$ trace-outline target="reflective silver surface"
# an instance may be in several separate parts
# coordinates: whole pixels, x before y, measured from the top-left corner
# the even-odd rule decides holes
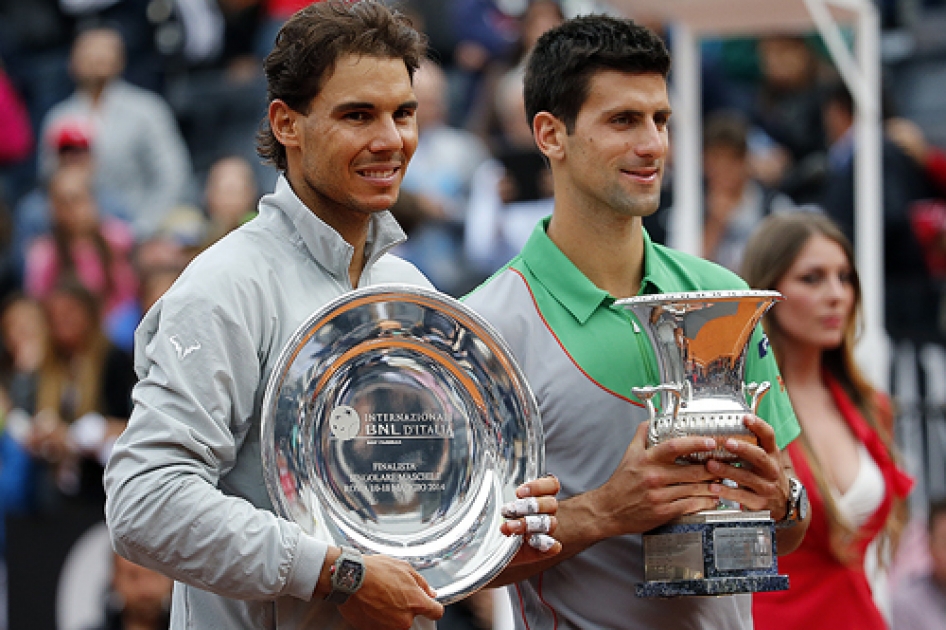
[[[744,384],[746,352],[753,330],[764,314],[782,295],[775,291],[744,290],[675,293],[627,298],[615,302],[632,311],[645,331],[656,353],[661,381],[658,386],[633,388],[634,393],[648,405],[651,415],[648,444],[653,445],[674,437],[699,435],[717,438],[718,449],[708,453],[693,453],[684,459],[690,461],[703,461],[710,458],[731,462],[736,457],[722,446],[729,437],[756,443],[756,438],[744,425],[742,418],[747,413],[756,411],[759,402],[769,388],[768,382]],[[658,408],[653,401],[658,395],[663,404]]]
[[[732,462],[738,458],[723,445],[730,438],[756,443],[758,438],[744,426],[743,416],[755,412],[770,383],[744,384],[746,353],[753,331],[765,312],[782,296],[776,291],[744,291],[693,292],[634,297],[616,302],[633,312],[654,347],[660,373],[659,385],[632,389],[648,406],[650,413],[648,447],[681,436],[704,436],[716,439],[715,451],[693,453],[681,459],[681,463],[700,462],[710,458]],[[774,524],[768,511],[744,512],[737,509],[716,509],[681,517],[644,534],[645,583],[636,588],[640,597],[665,597],[763,592],[788,589],[788,577],[778,575],[775,553]],[[653,400],[660,395],[660,408]]]
[[[300,524],[305,531],[333,544],[353,546],[367,553],[380,553],[408,560],[437,591],[440,602],[450,603],[482,587],[510,561],[522,540],[500,534],[502,503],[514,499],[517,486],[544,473],[543,437],[537,404],[519,368],[498,333],[472,310],[446,295],[407,285],[383,285],[352,291],[311,316],[295,333],[276,363],[265,394],[262,421],[262,459],[269,494],[277,513]]]

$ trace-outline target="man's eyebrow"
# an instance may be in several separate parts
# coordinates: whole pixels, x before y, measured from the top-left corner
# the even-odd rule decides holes
[[[375,104],[370,102],[359,102],[356,101],[352,102],[346,102],[338,104],[333,108],[333,112],[338,113],[345,113],[350,111],[363,110],[372,110],[376,108]]]
[[[628,107],[618,107],[613,110],[607,111],[606,115],[611,115],[620,114],[632,116],[638,116],[643,117],[648,115],[648,111],[644,108]],[[668,116],[672,115],[672,109],[668,107],[666,108],[661,108],[653,111],[653,116],[661,115]]]
[[[363,102],[353,101],[339,104],[333,108],[333,113],[342,114],[352,111],[371,110],[377,109],[376,104],[371,102]],[[414,99],[402,103],[398,105],[398,109],[418,109],[418,101]]]

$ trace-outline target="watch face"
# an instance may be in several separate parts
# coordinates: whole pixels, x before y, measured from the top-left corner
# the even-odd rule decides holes
[[[335,583],[338,588],[345,589],[354,589],[360,582],[362,574],[364,569],[362,564],[358,562],[349,560],[344,560],[335,573]]]

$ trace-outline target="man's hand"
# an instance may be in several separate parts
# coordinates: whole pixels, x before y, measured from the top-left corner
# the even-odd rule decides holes
[[[731,439],[725,443],[725,448],[738,457],[742,464],[738,466],[709,459],[705,468],[717,478],[730,480],[736,483],[739,487],[730,487],[721,483],[714,483],[710,489],[721,498],[738,502],[744,510],[756,511],[761,510],[768,510],[774,520],[781,520],[785,515],[790,489],[788,479],[782,468],[779,450],[776,444],[774,431],[770,425],[756,416],[748,415],[743,419],[748,429],[758,437],[759,445]]]
[[[713,483],[710,490],[720,498],[738,502],[744,510],[756,511],[767,510],[776,522],[786,518],[790,488],[788,477],[795,474],[788,454],[780,451],[777,445],[774,430],[768,423],[754,415],[747,415],[744,420],[746,427],[759,438],[758,445],[730,439],[724,444],[728,450],[738,456],[743,465],[737,466],[709,459],[705,468],[718,479],[728,479],[738,484],[735,488],[719,483]],[[777,533],[778,555],[784,555],[796,549],[803,539],[810,519],[810,512],[807,520],[790,528],[779,529]]]
[[[338,610],[353,627],[363,630],[406,630],[410,628],[416,615],[435,620],[443,616],[445,608],[433,598],[437,595],[423,577],[406,562],[383,555],[364,555],[363,559],[365,566],[365,577],[361,587]]]
[[[525,541],[511,562],[512,565],[526,564],[547,559],[559,553],[562,549],[561,543],[551,537],[558,525],[555,515],[559,506],[555,495],[560,491],[560,482],[552,474],[521,485],[517,490],[517,499],[508,503],[503,506],[503,514],[508,520],[501,525],[501,531],[505,536],[520,535],[525,536]]]
[[[680,516],[717,507],[718,497],[710,488],[710,484],[716,477],[703,466],[678,464],[677,459],[692,453],[711,451],[717,447],[714,439],[702,437],[682,437],[668,440],[646,449],[646,439],[649,423],[640,424],[620,464],[609,480],[599,488],[587,493],[605,528],[602,538],[631,533],[642,533]]]

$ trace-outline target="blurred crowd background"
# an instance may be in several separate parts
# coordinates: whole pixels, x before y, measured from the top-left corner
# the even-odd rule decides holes
[[[130,410],[133,332],[140,318],[198,252],[254,216],[259,196],[271,190],[278,174],[255,156],[255,135],[267,108],[262,63],[282,22],[308,0],[0,0],[0,409],[3,419],[0,441],[0,544],[5,544],[9,614],[0,610],[0,628],[70,628],[162,627],[169,583],[110,558],[101,529],[101,470]],[[404,0],[397,3],[430,38],[432,56],[415,77],[420,141],[394,211],[411,238],[397,253],[417,264],[441,290],[459,297],[503,265],[522,246],[538,219],[552,211],[548,173],[524,116],[521,89],[524,58],[539,35],[566,17],[589,11],[625,15],[646,23],[672,41],[672,28],[604,0]],[[918,522],[891,577],[930,566],[924,518],[929,500],[946,492],[946,352],[946,88],[946,0],[877,0],[882,19],[884,228],[887,330],[896,350],[892,387],[901,420],[899,434],[911,470],[921,481],[912,503]],[[761,218],[773,212],[815,208],[833,217],[853,240],[854,211],[852,101],[817,36],[784,35],[702,41],[704,256],[737,270],[746,239]],[[491,628],[494,604],[487,595],[449,612],[444,628]],[[644,223],[654,240],[672,244],[671,157],[661,209]]]

